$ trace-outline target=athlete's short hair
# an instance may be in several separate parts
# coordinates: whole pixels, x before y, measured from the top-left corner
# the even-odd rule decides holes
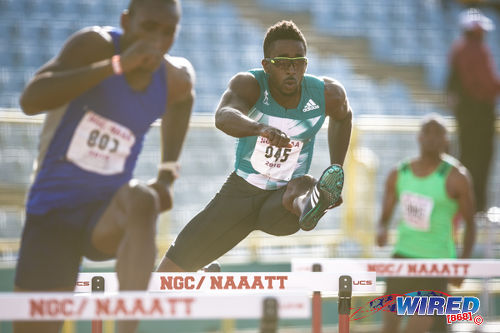
[[[266,33],[263,45],[264,57],[269,57],[270,47],[273,42],[279,40],[294,40],[301,41],[304,45],[304,46],[307,51],[307,45],[306,40],[303,34],[297,26],[293,21],[283,20],[278,22],[269,28]]]
[[[155,2],[153,1],[159,2],[163,2],[167,4],[175,4],[179,3],[179,0],[130,0],[130,2],[128,6],[128,12],[131,16],[137,7],[149,2]]]

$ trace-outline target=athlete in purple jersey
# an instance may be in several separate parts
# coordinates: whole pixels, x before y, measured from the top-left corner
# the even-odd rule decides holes
[[[187,60],[166,55],[174,41],[180,18],[180,6],[177,0],[131,0],[128,9],[121,14],[121,29],[94,27],[84,29],[71,36],[58,55],[41,68],[24,90],[20,101],[23,111],[29,115],[47,112],[40,143],[40,152],[35,172],[35,179],[28,196],[26,220],[16,272],[15,291],[66,291],[73,290],[82,256],[96,261],[117,257],[116,269],[121,290],[146,290],[156,253],[155,240],[156,220],[159,213],[172,208],[172,185],[177,175],[177,163],[187,130],[194,97],[194,71]],[[162,153],[158,176],[146,185],[131,178],[146,133],[152,122],[161,117]],[[14,323],[14,332],[59,332],[62,322]],[[119,322],[118,332],[134,332],[137,322]]]

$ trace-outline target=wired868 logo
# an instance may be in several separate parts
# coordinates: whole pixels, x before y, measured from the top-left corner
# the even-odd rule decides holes
[[[364,305],[356,309],[352,309],[350,320],[355,321],[369,317],[380,311],[387,312],[391,312],[401,316],[416,315],[439,315],[446,316],[448,325],[460,321],[471,321],[478,325],[483,324],[483,317],[477,313],[480,307],[480,302],[478,298],[472,297],[452,296],[444,292],[429,290],[419,290],[402,294],[390,294],[378,297],[368,302]]]
[[[475,315],[478,311],[480,307],[480,303],[479,299],[475,297],[447,296],[447,297],[435,295],[436,296],[421,295],[416,296],[396,296],[396,311],[398,315],[446,315],[447,323],[451,324],[458,321],[471,321],[478,325],[483,324],[483,318],[479,315]]]

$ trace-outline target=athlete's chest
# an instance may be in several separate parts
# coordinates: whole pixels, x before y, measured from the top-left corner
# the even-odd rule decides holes
[[[127,128],[133,132],[140,133],[146,132],[154,121],[163,115],[166,109],[166,87],[164,81],[160,80],[152,81],[144,91],[134,91],[123,76],[114,76],[102,82],[72,103],[72,108],[77,109],[82,118],[90,111],[110,121],[115,122]]]

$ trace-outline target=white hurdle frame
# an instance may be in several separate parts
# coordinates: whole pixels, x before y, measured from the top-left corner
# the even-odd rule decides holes
[[[130,291],[117,293],[70,293],[66,292],[50,293],[0,293],[0,320],[33,321],[70,320],[106,320],[110,319],[121,320],[127,319],[148,320],[200,319],[229,318],[252,319],[261,318],[263,311],[262,302],[268,298],[277,298],[279,315],[283,318],[308,318],[311,313],[309,294],[305,292],[292,291],[279,293],[259,292],[225,292],[221,293],[193,292],[173,292],[167,293]]]
[[[487,278],[500,277],[500,260],[488,259],[344,259],[322,258],[297,258],[291,260],[291,272],[307,272],[312,271],[312,263],[316,263],[320,264],[325,272],[334,271],[338,271],[338,267],[342,267],[347,271],[367,271],[376,272],[377,277],[445,277],[454,278],[458,277],[471,278]]]
[[[349,329],[348,322],[348,316],[344,313],[340,314],[341,310],[346,308],[345,303],[350,301],[352,291],[359,293],[374,293],[376,286],[376,274],[372,272],[366,272],[354,271],[340,274],[337,270],[329,272],[321,272],[321,266],[317,266],[318,270],[314,272],[283,272],[249,273],[153,273],[148,287],[148,291],[161,292],[195,291],[200,292],[223,292],[228,289],[233,291],[251,289],[255,290],[280,292],[289,291],[307,291],[312,297],[312,333],[321,333],[321,323],[322,293],[340,295],[339,289],[342,289],[344,306],[339,307],[339,317],[346,320],[339,320],[339,327],[342,333],[347,333]],[[89,292],[93,290],[109,292],[118,292],[118,281],[115,273],[79,273],[75,292]],[[353,285],[350,281],[347,289],[343,287],[346,283],[339,284],[340,278],[348,276],[350,280],[366,282]],[[97,322],[94,333],[99,333],[99,326]]]
[[[264,304],[277,304],[276,312],[277,318],[317,318],[318,312],[320,320],[313,321],[312,333],[321,333],[321,293],[339,293],[340,288],[345,295],[346,290],[338,285],[340,280],[344,276],[360,281],[369,281],[365,284],[349,285],[349,303],[351,288],[359,293],[374,293],[376,284],[376,274],[372,272],[317,272],[224,273],[152,273],[147,291],[129,292],[119,292],[118,282],[116,273],[79,273],[74,293],[10,293],[0,294],[0,320],[38,321],[43,320],[93,320],[92,332],[100,333],[102,328],[102,320],[145,319],[223,319],[227,318],[250,319],[258,319],[265,315]]]
[[[372,272],[360,271],[347,271],[341,273],[337,270],[326,272],[258,272],[232,273],[228,272],[216,273],[199,272],[195,273],[152,273],[147,290],[151,292],[209,291],[216,292],[253,290],[258,291],[290,291],[295,290],[312,292],[317,291],[331,293],[337,293],[339,289],[338,282],[339,277],[343,275],[349,275],[355,280],[361,280],[370,281],[370,284],[353,286],[353,291],[362,293],[375,291],[376,274]],[[115,272],[84,272],[79,273],[75,289],[75,293],[92,291],[92,280],[102,276],[104,283],[104,288],[93,288],[99,291],[110,292],[118,292],[119,288],[117,276]]]

